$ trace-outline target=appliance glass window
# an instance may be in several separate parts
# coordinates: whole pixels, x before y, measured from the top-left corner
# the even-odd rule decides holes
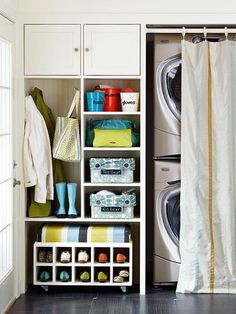
[[[178,245],[179,243],[180,223],[180,193],[169,198],[166,204],[166,211],[167,219],[169,226],[171,230],[171,234],[169,234],[173,241]]]
[[[171,103],[167,102],[172,106],[175,105],[175,109],[178,113],[179,116],[181,113],[181,63],[178,64],[173,67],[172,66],[166,74],[166,82],[168,93],[168,97],[172,100]]]

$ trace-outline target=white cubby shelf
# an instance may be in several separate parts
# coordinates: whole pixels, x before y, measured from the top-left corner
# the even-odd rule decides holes
[[[131,286],[133,279],[133,243],[131,241],[127,243],[84,243],[79,242],[75,243],[65,242],[34,242],[34,264],[33,277],[34,285],[48,286],[53,285],[97,286],[105,285],[108,286]],[[48,263],[38,262],[39,250],[52,251],[52,262]],[[88,253],[89,257],[88,263],[79,263],[77,259],[78,253],[80,250],[84,250]],[[114,282],[114,277],[118,275],[121,270],[125,270],[128,271],[129,275],[122,283],[118,283]],[[60,254],[65,250],[69,251],[71,255],[70,262],[68,263],[60,263]],[[98,263],[97,258],[98,254],[102,252],[106,252],[108,258],[107,263]],[[59,274],[61,270],[66,270],[70,277],[67,282],[60,281]],[[121,253],[126,254],[127,260],[125,263],[116,263],[116,254]],[[40,273],[43,271],[47,271],[50,275],[50,279],[47,281],[40,281]],[[86,270],[89,274],[89,282],[84,282],[80,280],[80,274]],[[104,282],[99,282],[97,276],[99,271],[103,271],[107,276],[107,280]]]

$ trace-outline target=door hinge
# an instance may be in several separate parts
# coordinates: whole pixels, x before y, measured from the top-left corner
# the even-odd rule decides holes
[[[13,180],[13,187],[17,187],[16,186],[21,184],[21,181],[16,179],[15,177]]]
[[[14,159],[13,161],[13,167],[14,169],[17,165],[16,161]]]

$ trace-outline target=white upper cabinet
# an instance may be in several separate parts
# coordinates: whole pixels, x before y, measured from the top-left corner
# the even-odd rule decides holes
[[[140,75],[140,25],[84,25],[84,75]]]
[[[43,75],[47,76],[76,75],[80,75],[80,25],[25,25],[25,75]]]

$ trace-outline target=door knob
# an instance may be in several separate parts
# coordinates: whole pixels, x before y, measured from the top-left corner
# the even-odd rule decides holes
[[[16,187],[16,185],[20,185],[21,183],[21,181],[16,179],[15,177],[13,180],[13,187]]]
[[[88,52],[89,52],[89,48],[85,48],[85,51]]]
[[[74,48],[74,51],[77,52],[79,51],[79,48]]]

